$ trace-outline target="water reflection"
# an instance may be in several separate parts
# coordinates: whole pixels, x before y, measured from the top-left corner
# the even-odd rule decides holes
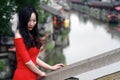
[[[106,27],[107,32],[110,34],[111,34],[111,38],[115,38],[116,40],[120,41],[120,26],[118,25],[108,25],[108,27]]]
[[[56,46],[50,51],[52,52],[46,53],[45,61],[48,61],[46,62],[52,65],[59,63],[65,63],[65,56],[63,54],[63,50],[61,46]]]
[[[107,28],[109,28],[107,24],[104,23],[91,18],[89,18],[89,16],[77,13],[77,12],[71,14],[71,30],[69,34],[70,47],[69,45],[68,47],[64,49],[64,53],[66,56],[66,60],[67,64],[71,64],[75,62],[77,62],[84,59],[100,54],[104,52],[106,52],[116,48],[120,47],[119,42],[120,44],[120,41],[119,40],[115,38],[111,38],[112,33],[108,33],[106,29]],[[87,22],[84,22],[84,18],[82,17],[85,17],[85,21]],[[116,34],[115,36],[117,36]]]
[[[108,25],[107,23],[101,22],[95,19],[91,18],[88,16],[84,14],[81,14],[77,12],[73,12],[71,15],[71,30],[69,34],[69,38],[70,44],[67,48],[64,49],[64,54],[66,58],[66,62],[67,64],[71,64],[88,58],[98,55],[103,53],[120,47],[120,31],[120,27],[117,25]],[[116,71],[120,70],[120,68],[117,67],[120,66],[120,64],[118,63],[114,64],[112,64],[99,69],[95,70],[79,75],[80,80],[92,80],[101,76],[103,76],[107,74],[109,74]]]
[[[58,30],[54,32],[52,36],[53,40],[50,39],[52,38],[47,39],[46,44],[47,42],[46,47],[44,61],[49,64],[52,65],[59,63],[61,63],[66,64],[66,60],[64,55],[63,52],[63,48],[66,48],[69,44],[69,42],[68,35],[67,35],[69,31],[68,29],[64,29],[61,33],[61,35]],[[42,69],[45,70],[43,71],[49,72],[49,70]]]

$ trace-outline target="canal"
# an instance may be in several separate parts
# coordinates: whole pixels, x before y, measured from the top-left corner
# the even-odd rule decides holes
[[[80,12],[73,11],[72,13],[71,11],[70,21],[71,21],[69,34],[67,31],[63,32],[68,34],[69,35],[64,35],[64,39],[65,39],[62,44],[63,37],[60,36],[62,35],[57,34],[55,35],[53,40],[51,40],[51,36],[46,42],[48,42],[45,52],[41,53],[41,58],[44,59],[45,62],[52,65],[58,63],[64,63],[67,65],[84,60],[97,55],[102,54],[111,50],[118,48],[120,48],[120,26],[118,25],[108,25],[107,23],[101,22],[88,16],[84,14],[78,13]],[[113,64],[94,70],[78,75],[74,76],[79,78],[79,80],[93,80],[102,76],[104,76],[115,72],[120,71],[120,62],[118,62]],[[6,80],[3,78],[7,78],[10,77],[12,72],[10,68],[8,68],[9,64],[9,59],[5,58],[7,59],[1,59],[1,61],[5,60],[5,64],[2,65],[6,68],[1,72],[0,73],[0,80]],[[52,24],[52,22],[49,23]],[[50,27],[50,25],[47,26]]]
[[[69,64],[67,65],[86,59],[103,53],[120,47],[120,26],[118,25],[108,25],[107,23],[101,22],[95,19],[91,18],[88,16],[84,14],[80,14],[79,12],[71,12],[71,14],[70,21],[71,19],[70,31],[68,35],[69,39],[69,46],[63,49],[63,52],[66,60],[66,64]],[[77,78],[78,76],[80,80],[93,80],[99,77],[104,76],[106,75],[120,70],[120,62],[119,62],[117,63],[116,63],[106,66],[102,68],[91,71],[78,75]]]

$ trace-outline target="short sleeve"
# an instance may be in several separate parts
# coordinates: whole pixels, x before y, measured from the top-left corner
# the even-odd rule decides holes
[[[22,38],[16,38],[14,41],[16,49],[16,54],[19,54],[25,64],[27,62],[30,60],[31,60],[31,59],[28,52],[26,47]]]

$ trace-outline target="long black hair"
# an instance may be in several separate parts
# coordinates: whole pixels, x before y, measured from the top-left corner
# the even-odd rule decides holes
[[[36,8],[30,7],[32,6],[28,6],[23,8],[19,11],[18,16],[18,22],[19,20],[18,24],[18,28],[22,37],[27,48],[28,49],[35,46],[38,48],[42,47],[41,46],[40,39],[38,31],[38,15],[35,9]],[[36,24],[32,30],[30,32],[28,29],[28,23],[30,19],[32,13],[35,13],[36,17]],[[31,36],[32,34],[32,38]]]

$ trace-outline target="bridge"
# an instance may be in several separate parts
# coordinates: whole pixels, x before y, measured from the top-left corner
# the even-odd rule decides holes
[[[54,71],[47,73],[47,77],[41,80],[67,80],[67,78],[71,78],[70,77],[78,75],[89,71],[103,67],[109,65],[113,63],[118,62],[120,61],[120,48],[116,49],[108,52],[106,52],[102,54],[92,57],[82,61],[68,65],[62,68],[55,71]]]

